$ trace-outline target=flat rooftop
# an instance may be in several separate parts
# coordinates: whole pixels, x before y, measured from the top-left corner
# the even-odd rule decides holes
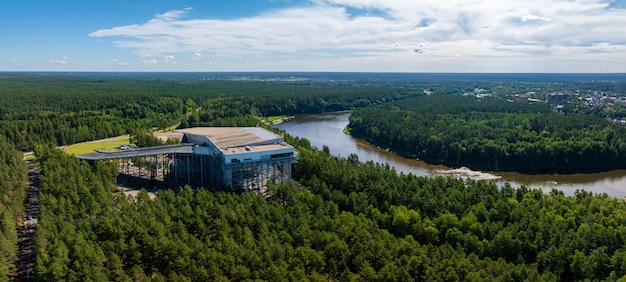
[[[291,148],[292,146],[285,143],[284,144],[257,145],[259,146],[249,146],[247,150],[246,147],[234,147],[226,149],[221,149],[222,152],[226,155],[242,153],[251,152],[257,152],[273,150],[288,148]]]
[[[207,136],[213,143],[221,149],[236,147],[244,147],[274,140],[281,140],[282,136],[276,134],[263,128],[257,127],[193,127],[195,128],[190,128],[175,130],[174,132],[190,133],[190,134]]]

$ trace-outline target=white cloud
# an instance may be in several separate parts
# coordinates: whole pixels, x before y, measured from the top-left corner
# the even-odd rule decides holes
[[[522,15],[521,19],[523,22],[530,21],[544,21],[548,22],[552,20],[549,18],[533,15],[529,15],[531,14],[523,16]]]
[[[59,65],[75,65],[75,62],[69,60],[68,56],[65,56],[59,59],[51,59],[48,61],[50,64]]]
[[[455,0],[442,1],[428,0],[420,1],[390,0],[313,0],[311,5],[281,9],[262,13],[253,17],[224,20],[216,19],[185,19],[191,8],[166,12],[144,23],[98,30],[91,33],[92,38],[113,37],[117,46],[131,49],[140,54],[155,54],[163,58],[164,62],[176,63],[173,53],[194,60],[204,59],[203,53],[210,53],[224,60],[234,60],[241,57],[252,58],[257,61],[245,60],[251,66],[264,61],[276,66],[282,64],[288,68],[295,61],[318,58],[329,58],[332,67],[332,58],[337,59],[336,67],[345,67],[346,60],[339,62],[341,58],[350,58],[356,71],[366,62],[379,62],[383,60],[394,60],[406,64],[406,55],[420,53],[420,58],[460,58],[472,58],[477,63],[494,59],[518,62],[518,57],[523,56],[557,60],[593,60],[598,53],[624,58],[626,10],[608,7],[610,3],[605,0],[570,1],[564,0],[513,1]],[[611,63],[620,66],[626,72],[626,66],[617,61]],[[589,52],[589,46],[594,46],[598,52]],[[511,71],[514,64],[502,64]],[[572,59],[571,53],[582,56]]]
[[[176,63],[175,59],[176,60],[175,56],[171,55],[168,55],[163,58],[166,63],[171,63],[176,64]]]
[[[9,59],[8,61],[10,65],[16,67],[20,67],[24,65],[17,60],[13,59]]]
[[[126,62],[122,61],[118,59],[111,59],[107,64],[107,65],[112,66],[126,66],[129,64]]]
[[[169,11],[163,14],[158,14],[154,16],[156,17],[149,22],[157,23],[162,22],[167,22],[171,21],[176,20],[184,16],[186,12],[190,11],[193,9],[190,7],[188,7],[181,10],[175,10]]]

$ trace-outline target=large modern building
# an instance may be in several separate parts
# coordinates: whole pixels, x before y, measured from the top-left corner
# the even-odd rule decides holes
[[[171,181],[177,183],[184,183],[196,186],[230,186],[242,188],[248,190],[263,190],[268,180],[277,183],[283,183],[291,180],[291,165],[297,161],[297,153],[292,146],[284,142],[283,137],[260,127],[198,127],[182,129],[167,133],[155,134],[158,138],[167,139],[173,138],[180,140],[180,144],[134,149],[116,152],[95,152],[77,157],[87,160],[116,160],[120,161],[120,172],[130,174],[134,172],[140,175],[143,164],[144,176],[148,173],[152,178],[161,177],[163,181]],[[133,163],[133,160],[142,164]],[[142,161],[137,160],[142,157]]]

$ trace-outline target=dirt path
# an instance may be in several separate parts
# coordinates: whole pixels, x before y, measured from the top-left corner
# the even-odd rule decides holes
[[[25,201],[26,217],[20,230],[19,249],[20,260],[19,271],[19,281],[35,281],[34,276],[35,255],[34,252],[34,238],[39,212],[39,203],[38,199],[39,185],[39,173],[38,168],[31,163],[27,161],[29,169],[29,182],[30,182],[27,196]]]

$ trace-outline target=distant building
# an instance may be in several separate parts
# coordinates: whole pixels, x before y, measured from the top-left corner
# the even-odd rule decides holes
[[[519,95],[518,98],[518,102],[523,103],[527,103],[529,102],[528,98],[529,100],[528,96],[524,95]]]
[[[569,98],[569,94],[565,91],[560,91],[562,92],[554,92],[548,95],[547,100],[548,103],[559,103],[565,101]]]

